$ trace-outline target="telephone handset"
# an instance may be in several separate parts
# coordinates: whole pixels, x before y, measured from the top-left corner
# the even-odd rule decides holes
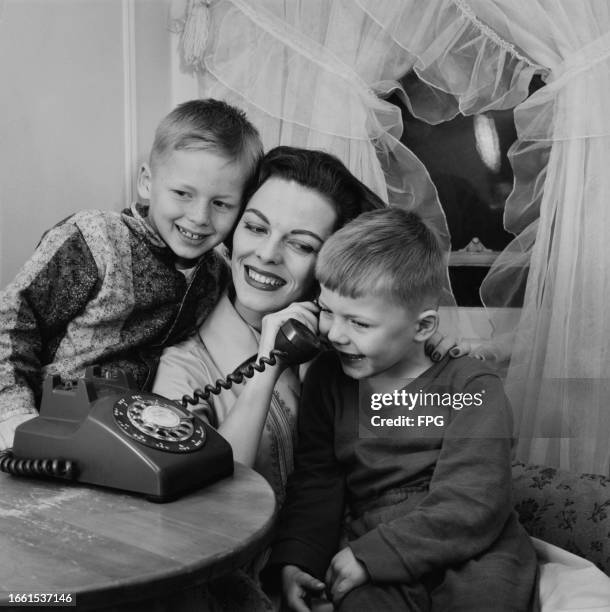
[[[103,373],[99,365],[87,368],[84,378],[66,384],[57,376],[50,376],[44,381],[42,402],[38,416],[21,424],[16,431],[12,450],[0,454],[0,470],[17,475],[59,478],[124,490],[145,495],[151,501],[164,502],[233,474],[233,456],[231,446],[217,431],[187,409],[187,403],[198,403],[198,398],[208,399],[210,393],[216,393],[264,369],[266,364],[274,365],[278,358],[293,363],[302,363],[313,358],[321,347],[319,339],[305,325],[292,318],[281,327],[271,355],[240,369],[214,385],[206,385],[205,390],[196,390],[193,397],[184,396],[180,405],[156,394],[138,392],[132,379],[121,371]]]

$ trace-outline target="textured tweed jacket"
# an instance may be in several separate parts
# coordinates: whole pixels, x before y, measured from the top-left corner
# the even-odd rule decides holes
[[[212,251],[203,256],[188,279],[175,267],[174,255],[147,222],[147,207],[135,205],[121,213],[89,210],[76,213],[47,232],[33,255],[14,280],[0,295],[0,422],[18,415],[35,414],[40,401],[42,383],[45,376],[52,373],[70,379],[82,376],[87,365],[98,364],[109,370],[120,367],[131,373],[142,390],[151,386],[157,361],[163,347],[188,337],[213,308],[230,279],[228,267],[219,255]]]

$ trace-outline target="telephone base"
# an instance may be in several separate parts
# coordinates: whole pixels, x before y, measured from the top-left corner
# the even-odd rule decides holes
[[[99,375],[99,370],[89,368],[84,377],[68,388],[56,377],[49,377],[45,382],[39,416],[23,423],[16,430],[10,463],[13,474],[43,477],[55,477],[49,466],[70,466],[70,476],[77,482],[124,490],[142,495],[154,502],[168,502],[186,493],[233,474],[233,458],[231,446],[213,428],[179,405],[157,395],[137,392],[124,386],[123,378],[110,380]]]
[[[162,497],[158,496],[146,495],[143,498],[150,502],[160,504],[169,503],[175,501],[180,498],[180,495],[175,495]]]

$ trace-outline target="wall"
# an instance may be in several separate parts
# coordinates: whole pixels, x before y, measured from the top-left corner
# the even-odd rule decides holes
[[[171,40],[166,25],[169,0],[0,0],[0,209],[0,287],[4,287],[31,253],[45,229],[76,210],[84,208],[104,208],[120,210],[132,199],[135,171],[138,163],[145,158],[157,120],[169,110],[172,101],[170,69]]]

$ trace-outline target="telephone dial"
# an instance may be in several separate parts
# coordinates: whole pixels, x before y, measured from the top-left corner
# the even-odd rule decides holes
[[[184,395],[181,404],[152,393],[137,392],[132,379],[122,371],[104,372],[98,365],[87,368],[84,378],[68,383],[62,382],[59,376],[49,376],[44,382],[39,416],[21,424],[16,431],[12,450],[0,454],[0,470],[16,475],[57,478],[119,489],[144,495],[152,501],[163,502],[170,501],[189,491],[199,488],[233,474],[233,458],[231,446],[217,431],[187,409],[187,404],[196,404],[249,377],[282,359],[291,364],[303,363],[313,358],[321,347],[318,337],[299,321],[291,318],[280,328],[271,354],[236,370],[225,379],[196,390],[192,396]]]

